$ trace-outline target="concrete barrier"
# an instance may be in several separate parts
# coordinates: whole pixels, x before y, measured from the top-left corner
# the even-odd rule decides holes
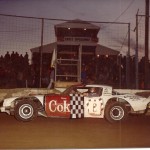
[[[59,90],[55,89],[54,90],[50,89],[41,89],[37,88],[39,89],[25,88],[18,88],[14,89],[0,89],[0,101],[6,98],[13,97],[27,96],[30,95],[43,94],[41,95],[45,94],[56,93],[61,93]]]
[[[82,84],[79,82],[66,82],[58,81],[56,82],[55,83],[55,88],[66,88],[72,85]]]
[[[40,88],[42,89],[38,88],[37,89],[31,88],[24,88],[8,89],[0,89],[0,101],[6,98],[13,97],[27,96],[30,95],[43,94],[41,95],[46,94],[55,93],[59,93],[63,92],[66,88],[59,88],[59,87],[54,89],[52,90],[53,89]],[[144,93],[142,92],[149,93],[146,95],[150,95],[150,90],[141,90],[125,89],[114,89],[120,93],[132,93],[130,94],[141,93],[139,92]]]

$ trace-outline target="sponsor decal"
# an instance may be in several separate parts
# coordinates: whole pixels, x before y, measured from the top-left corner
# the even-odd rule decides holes
[[[123,97],[126,99],[128,99],[134,101],[142,100],[137,96],[133,96],[127,95]]]
[[[108,89],[106,87],[104,90],[104,94],[107,94],[108,93]]]
[[[56,117],[70,117],[70,97],[68,96],[56,96],[50,95],[52,96],[47,96],[45,99],[45,108],[47,115],[47,116],[51,117],[55,116]]]
[[[106,95],[111,95],[112,90],[109,88],[104,88],[103,90],[103,94]]]
[[[52,112],[58,112],[56,111],[61,112],[70,112],[70,104],[67,104],[67,101],[64,100],[62,104],[57,103],[57,101],[55,100],[51,100],[49,103],[49,110]]]

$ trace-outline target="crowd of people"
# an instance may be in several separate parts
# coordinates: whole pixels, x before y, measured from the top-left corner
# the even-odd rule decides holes
[[[27,52],[24,56],[22,54],[20,55],[16,52],[13,51],[12,53],[7,52],[5,55],[0,57],[0,88],[19,88],[34,87],[38,88],[39,86],[39,79],[40,81],[39,72],[39,66],[34,66],[33,64],[29,64],[29,60]],[[96,58],[87,65],[87,63],[83,64],[82,65],[82,71],[81,76],[83,84],[84,83],[95,83],[111,85],[114,87],[118,88],[120,83],[121,87],[122,88],[126,88],[126,58],[125,56],[121,56],[121,60],[119,61],[118,57],[106,56],[99,56],[101,57]],[[130,58],[130,88],[135,88],[135,59],[131,57]],[[143,90],[144,68],[144,57],[140,60],[139,65],[139,88]],[[43,67],[42,80],[43,84],[41,85],[45,88],[49,86],[48,85],[50,82],[50,73],[48,69]]]
[[[20,87],[24,87],[26,86],[26,82],[25,82],[28,78],[30,74],[31,71],[30,68],[28,55],[27,53],[23,56],[22,54],[20,55],[16,52],[13,51],[12,53],[7,52],[3,57],[1,54],[0,59],[0,88],[9,88]]]
[[[82,81],[85,83],[95,83],[109,85],[113,86],[115,88],[128,88],[135,89],[136,87],[136,77],[135,79],[136,73],[136,62],[135,57],[131,57],[127,58],[126,56],[103,56],[105,55],[94,58],[94,61],[89,61],[91,62],[87,65],[86,66],[87,62],[85,64],[82,69],[81,78],[82,76]],[[144,65],[144,56],[139,62],[138,64],[139,68],[138,75],[139,89],[144,89]],[[128,78],[127,80],[127,76],[128,74]],[[127,82],[128,80],[128,84]]]
[[[102,55],[104,56],[98,56],[100,57],[96,58],[94,64],[92,61],[87,67],[84,71],[83,74],[85,77],[85,70],[86,70],[86,75],[88,78],[88,80],[91,80],[92,77],[95,83],[96,83],[108,85],[112,85],[115,88],[128,88],[135,89],[136,87],[136,77],[135,79],[136,73],[136,62],[135,57],[131,57],[127,58],[126,56],[106,56]],[[139,68],[138,74],[139,84],[139,89],[144,89],[144,56],[139,62],[138,64]],[[128,79],[129,83],[127,83],[127,72],[128,74]],[[96,72],[94,76],[92,74],[94,73],[95,67],[96,69],[95,73]],[[128,73],[127,71],[127,67],[129,67],[128,69]],[[127,66],[128,65],[130,66]]]

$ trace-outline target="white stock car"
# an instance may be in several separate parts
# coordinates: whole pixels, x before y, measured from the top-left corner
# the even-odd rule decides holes
[[[10,115],[14,115],[17,120],[24,121],[30,121],[39,116],[49,117],[72,118],[104,118],[111,123],[118,122],[125,120],[128,116],[128,114],[136,113],[141,114],[146,112],[149,108],[150,102],[150,97],[146,98],[132,94],[121,94],[113,90],[111,86],[97,85],[75,85],[68,88],[60,94],[51,93],[46,95],[34,95],[22,97],[13,97],[5,99],[0,103],[0,111],[8,113]],[[95,87],[95,95],[90,95],[90,89]]]

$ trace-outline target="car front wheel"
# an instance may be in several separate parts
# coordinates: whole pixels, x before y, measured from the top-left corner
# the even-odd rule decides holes
[[[22,100],[19,102],[18,103],[15,108],[15,117],[17,120],[24,121],[30,121],[34,119],[36,116],[37,118],[37,108],[36,104],[32,101],[26,100]]]
[[[124,105],[124,104],[117,102],[113,102],[111,103],[106,106],[105,113],[105,117],[108,121],[112,123],[126,120],[127,116],[128,116],[128,112]]]

